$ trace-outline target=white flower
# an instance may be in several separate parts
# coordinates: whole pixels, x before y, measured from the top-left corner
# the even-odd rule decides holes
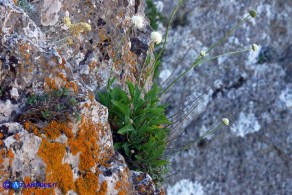
[[[158,44],[161,43],[162,39],[162,37],[161,33],[160,33],[156,31],[155,31],[151,33],[151,39],[154,43]]]
[[[134,15],[132,18],[132,22],[136,28],[141,29],[145,26],[145,22],[144,18],[140,15]]]
[[[258,49],[258,46],[255,44],[252,45],[252,49],[255,53]]]
[[[227,126],[229,125],[229,119],[227,118],[222,118],[222,123]]]

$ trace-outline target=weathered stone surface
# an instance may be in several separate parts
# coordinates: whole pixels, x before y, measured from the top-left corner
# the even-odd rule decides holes
[[[150,177],[145,174],[140,174],[138,180],[135,172],[129,170],[122,156],[114,151],[111,132],[107,121],[108,115],[107,108],[96,102],[94,92],[104,89],[112,68],[111,76],[116,77],[115,85],[125,86],[126,79],[135,82],[140,74],[145,78],[145,72],[141,72],[141,65],[148,51],[152,54],[148,48],[152,47],[150,39],[151,28],[146,24],[145,28],[138,30],[131,25],[131,17],[135,14],[144,15],[144,4],[142,0],[138,6],[135,1],[85,1],[81,0],[67,1],[50,0],[38,1],[33,1],[30,6],[23,9],[16,5],[18,1],[6,0],[0,0],[0,82],[1,86],[0,105],[0,194],[8,194],[14,191],[4,189],[2,185],[5,180],[29,182],[57,182],[57,188],[37,189],[21,189],[21,194],[49,194],[53,192],[60,194],[145,194],[144,189],[150,190],[146,193],[156,194],[163,193],[162,189],[156,188]],[[77,96],[79,101],[80,120],[70,122],[22,120],[20,116],[23,111],[25,103],[29,95],[45,93],[59,88],[66,88]],[[72,23],[78,25],[73,29],[65,25],[63,20],[65,16],[69,16]],[[152,82],[147,82],[146,87],[150,87]]]
[[[202,93],[197,109],[181,124],[180,130],[185,130],[183,136],[172,143],[170,147],[177,148],[187,142],[194,140],[204,131],[208,129],[215,123],[226,117],[230,119],[230,128],[218,126],[217,130],[211,138],[194,145],[187,151],[180,152],[172,156],[172,166],[177,174],[169,179],[168,183],[169,187],[173,186],[178,182],[176,186],[200,186],[198,193],[202,191],[206,194],[292,194],[292,169],[291,165],[292,149],[292,95],[291,91],[292,87],[292,57],[291,52],[292,36],[292,2],[284,0],[234,1],[191,1],[185,3],[171,30],[161,70],[160,79],[164,80],[169,75],[188,49],[191,48],[185,58],[179,65],[172,79],[187,69],[200,52],[213,44],[223,36],[251,8],[257,10],[258,15],[255,19],[251,19],[241,27],[223,44],[205,57],[210,57],[227,52],[249,47],[256,42],[260,47],[259,52],[251,52],[228,57],[222,57],[216,60],[198,66],[175,84],[165,97],[165,101],[172,104],[168,115],[176,113],[181,107],[190,108],[190,101]],[[175,5],[175,1],[165,0],[163,12],[167,15]],[[180,185],[179,181],[183,179],[189,184]],[[173,188],[169,188],[169,192],[178,192]]]

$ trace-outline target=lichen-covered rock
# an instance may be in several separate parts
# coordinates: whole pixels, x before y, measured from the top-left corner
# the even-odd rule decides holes
[[[152,57],[150,35],[151,29],[145,19],[146,26],[142,29],[135,29],[131,23],[131,18],[135,13],[143,16],[144,4],[142,0],[138,5],[136,1],[89,1],[77,0],[64,2],[56,0],[33,1],[31,5],[25,7],[17,1],[7,0],[0,0],[0,108],[0,194],[6,194],[17,192],[24,194],[89,194],[146,194],[139,189],[149,185],[148,194],[160,193],[164,190],[156,188],[148,174],[141,175],[138,183],[134,179],[133,172],[129,170],[122,156],[114,150],[110,127],[107,121],[108,115],[107,109],[95,100],[95,92],[105,88],[109,76],[116,78],[115,84],[124,87],[127,79],[135,83],[140,76],[145,79],[147,67],[141,73],[143,63],[147,54]],[[78,99],[79,119],[65,122],[56,120],[44,121],[36,121],[22,115],[27,101],[32,94],[44,94],[59,89],[65,89],[74,94]],[[20,181],[26,183],[41,182],[54,183],[52,187],[44,189],[38,188],[5,189],[3,184],[6,180],[13,181]],[[150,79],[146,83],[146,89],[151,86]]]
[[[206,55],[207,58],[229,52],[249,48],[255,43],[259,46],[259,50],[236,55],[224,56],[196,67],[180,80],[170,89],[165,97],[168,103],[174,105],[169,111],[170,116],[184,108],[184,114],[190,108],[192,100],[198,97],[196,108],[179,127],[178,132],[185,130],[182,136],[172,142],[171,148],[176,148],[196,139],[200,134],[225,117],[229,118],[230,126],[217,126],[216,131],[211,138],[194,144],[189,150],[179,152],[172,156],[172,163],[175,175],[168,180],[169,185],[186,189],[196,183],[201,187],[197,192],[194,186],[191,193],[206,194],[292,194],[292,165],[291,161],[292,151],[292,73],[292,35],[292,17],[292,1],[280,0],[260,0],[256,1],[244,0],[233,1],[223,0],[219,1],[191,0],[184,2],[182,9],[180,9],[169,33],[169,37],[162,63],[160,79],[164,80],[178,66],[177,70],[172,76],[171,81],[188,68],[198,55],[224,36],[251,8],[257,10],[257,18],[251,18],[246,22],[228,39],[214,50]],[[164,3],[163,13],[168,15],[174,7],[177,1],[167,0],[159,1]],[[190,49],[184,60],[180,61],[189,48]],[[174,188],[169,187],[170,191],[176,194]]]

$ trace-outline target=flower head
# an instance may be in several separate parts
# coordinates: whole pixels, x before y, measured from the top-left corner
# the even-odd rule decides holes
[[[161,33],[160,33],[156,31],[155,31],[151,33],[151,39],[154,43],[158,44],[161,43],[162,39],[162,37]]]
[[[256,11],[252,9],[252,10],[249,11],[250,16],[253,18],[255,18],[257,14],[257,12]]]
[[[229,125],[229,119],[227,118],[222,118],[222,123],[227,126]]]
[[[200,54],[201,57],[205,57],[206,53],[205,51],[201,51]]]
[[[258,45],[254,44],[252,45],[252,49],[255,53],[258,49]]]
[[[136,28],[141,29],[145,26],[145,22],[144,18],[140,15],[134,15],[131,20],[132,20],[132,22]]]

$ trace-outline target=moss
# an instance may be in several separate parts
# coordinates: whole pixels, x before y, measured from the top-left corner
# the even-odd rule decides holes
[[[57,182],[59,187],[64,194],[68,192],[70,190],[74,190],[75,186],[74,187],[73,176],[72,171],[70,166],[68,163],[62,164],[62,160],[65,154],[66,149],[64,144],[56,143],[51,143],[44,139],[43,139],[39,149],[38,154],[43,160],[45,163],[47,167],[46,172],[46,181],[51,182]]]

